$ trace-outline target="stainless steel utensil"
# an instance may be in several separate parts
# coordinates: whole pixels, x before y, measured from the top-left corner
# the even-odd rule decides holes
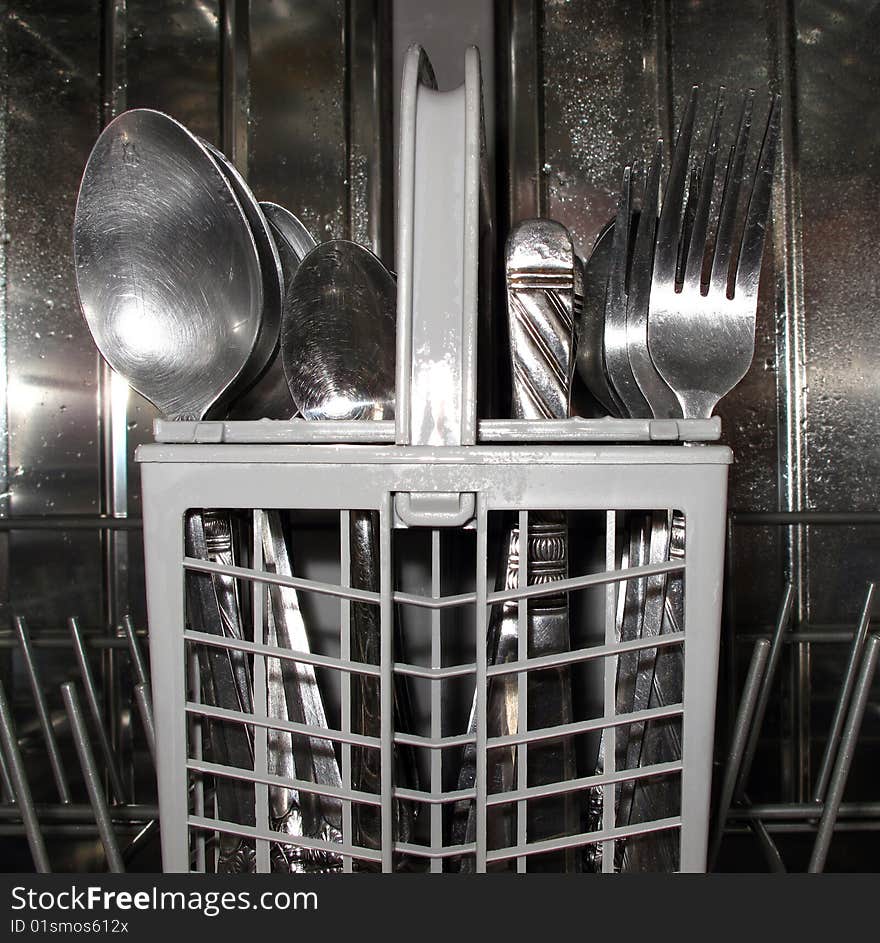
[[[328,727],[323,701],[313,665],[288,659],[268,659],[269,714],[320,729]],[[341,801],[335,797],[273,787],[270,796],[274,830],[296,836],[304,835],[330,842],[341,842]],[[274,729],[271,733],[275,743],[269,754],[273,773],[338,789],[342,789],[342,781],[332,742],[324,738],[295,735]],[[271,584],[269,588],[270,602],[268,609],[268,642],[296,653],[308,655],[310,648],[296,589]],[[293,575],[279,511],[265,511],[262,545],[266,570],[288,577]],[[281,844],[274,846],[289,872],[325,872],[342,870],[342,857],[322,851]]]
[[[686,205],[682,214],[682,195],[687,158],[690,148],[695,103],[693,97],[682,125],[658,228],[656,254],[651,283],[648,327],[651,354],[657,368],[677,396],[685,418],[708,418],[718,401],[743,378],[753,359],[757,294],[767,216],[769,212],[776,142],[779,129],[778,99],[771,102],[740,241],[735,234],[753,105],[751,92],[743,101],[736,142],[729,151],[721,200],[715,221],[711,214],[723,97],[722,89],[716,102],[691,223]],[[655,632],[664,614],[676,629],[682,620],[681,578],[677,577],[658,590],[652,627],[645,625],[645,632]],[[681,656],[674,650],[657,653],[653,670],[658,701],[665,689],[681,688]],[[654,868],[663,848],[640,840],[626,848],[632,870]],[[665,799],[655,784],[640,784],[634,799],[637,815],[650,815]],[[664,755],[659,731],[649,731],[636,762],[649,763]],[[685,521],[674,519],[669,546],[670,556],[683,554]],[[670,351],[677,345],[690,353],[686,361]],[[703,277],[708,265],[708,286]],[[673,298],[678,281],[682,287]]]
[[[165,415],[177,419],[201,419],[228,399],[252,355],[259,361],[264,352],[257,345],[265,297],[257,248],[237,197],[202,144],[179,123],[158,112],[138,108],[120,115],[103,130],[89,158],[79,192],[74,220],[74,253],[77,287],[85,319],[102,357]]]
[[[153,111],[135,111],[120,117],[101,135],[86,169],[75,221],[77,276],[87,320],[100,351],[170,418],[202,418],[259,375],[278,343],[282,292],[280,261],[268,224],[244,181],[219,152],[197,139],[174,120]],[[205,580],[190,573],[190,616],[196,628],[239,640],[243,635],[235,581],[216,575]],[[246,655],[214,649],[199,656],[202,684],[207,701],[251,713],[252,685]],[[231,521],[226,513],[209,511],[191,516],[187,526],[187,554],[225,564],[234,563]],[[211,741],[215,762],[252,767],[252,744],[244,726],[212,724]],[[237,783],[221,779],[217,786],[219,817],[246,824],[253,824],[253,796],[248,803]],[[218,870],[234,870],[253,867],[252,845],[236,837],[222,837]],[[229,366],[241,336],[251,337],[251,347],[241,346],[235,368]],[[130,335],[120,344],[120,322]],[[218,377],[223,389],[210,388]],[[101,228],[102,208],[108,227]],[[186,359],[177,364],[178,349]],[[277,766],[285,760],[273,754]]]
[[[565,418],[568,414],[574,363],[575,294],[582,289],[582,276],[569,233],[560,223],[536,218],[519,224],[509,235],[506,254],[507,296],[513,387],[512,411],[516,418]],[[520,567],[526,565],[528,584],[553,582],[567,577],[567,528],[564,512],[531,513],[527,536],[515,526],[505,535],[506,563],[503,569],[505,588],[517,588]],[[571,780],[576,775],[574,748],[570,738],[530,744],[527,749],[489,751],[487,776],[491,792],[514,789],[516,770],[521,769],[521,785],[540,785]],[[527,728],[533,730],[572,722],[571,681],[569,668],[531,673],[526,686]],[[568,596],[547,596],[528,602],[525,647],[529,658],[570,650]],[[568,796],[529,801],[526,829],[531,842],[577,832],[578,817],[574,798]],[[493,680],[487,693],[487,733],[490,738],[522,731],[517,677],[512,675]],[[518,637],[518,604],[510,603],[493,610],[487,649],[490,663],[499,664],[527,656]],[[453,822],[452,844],[473,841],[475,833],[475,805],[468,802],[457,807]],[[513,824],[510,811],[490,814],[487,826],[491,848],[513,844]],[[572,871],[578,868],[579,856],[573,851],[533,858],[532,870]],[[460,790],[474,786],[476,750],[466,748],[458,781]],[[475,730],[475,711],[472,707],[470,727]],[[460,870],[470,870],[470,863],[463,859]]]
[[[641,269],[633,264],[631,248],[634,244],[642,250],[653,248],[653,229],[656,218],[656,191],[659,174],[659,154],[655,152],[655,160],[647,176],[641,208],[634,198],[633,167],[625,167],[612,238],[603,313],[605,350],[609,384],[615,392],[623,416],[636,417],[651,416],[651,411],[642,388],[636,377],[636,369],[644,376],[645,364],[638,358],[639,336],[638,312],[641,308],[647,315],[647,299],[643,288],[641,295],[635,283]],[[631,641],[641,636],[647,595],[645,579],[625,581],[619,588],[617,634],[620,641]],[[625,555],[628,567],[649,563],[649,548],[656,550],[656,543],[652,543],[649,515],[633,513],[628,518],[629,545]],[[624,653],[618,657],[616,710],[618,714],[632,712],[638,678],[639,653]],[[627,756],[633,732],[632,727],[617,729],[615,737],[615,770],[627,768]],[[604,797],[598,789],[591,799],[591,815],[600,815]],[[606,770],[606,738],[603,733],[600,745],[598,770]],[[625,782],[617,790],[615,804],[620,822],[619,806],[629,793]],[[602,849],[598,844],[589,850],[596,865]]]
[[[751,94],[744,101],[735,145],[731,147],[716,227],[709,224],[724,90],[717,99],[701,172],[693,172],[685,201],[689,157],[696,111],[696,93],[693,89],[682,121],[660,217],[656,222],[656,196],[659,177],[659,148],[655,153],[640,209],[635,206],[630,173],[624,174],[605,314],[615,324],[620,321],[620,304],[626,299],[629,367],[650,410],[644,413],[618,358],[613,358],[608,371],[629,416],[704,418],[745,373],[753,356],[756,298],[778,123],[777,104],[772,103],[736,261],[734,235],[752,107]],[[617,711],[637,711],[680,699],[683,665],[678,646],[620,658]],[[660,576],[627,583],[622,596],[618,622],[622,639],[651,637],[681,628],[683,606],[681,578]],[[685,521],[667,511],[653,511],[647,539],[644,521],[632,519],[628,563],[657,562],[683,555]],[[632,769],[681,754],[674,724],[631,724],[625,736],[618,732],[617,767]],[[672,814],[670,785],[660,781],[621,784],[618,794],[617,821],[622,825]],[[617,864],[627,871],[674,867],[671,839],[659,833],[627,840]],[[708,265],[711,271],[707,294],[702,279]],[[734,302],[738,285],[742,286],[738,306]]]
[[[608,378],[622,405],[626,415],[633,416],[648,415],[648,406],[634,375],[628,351],[626,282],[627,282],[630,239],[634,213],[632,199],[632,167],[625,167],[623,177],[623,182],[614,225],[610,267],[606,292],[604,322],[604,360]]]
[[[294,214],[284,207],[273,202],[263,201],[260,206],[276,237],[276,242],[279,236],[300,261],[318,244],[311,233],[306,227]],[[286,272],[282,263],[282,271]]]
[[[577,313],[575,325],[577,372],[594,399],[612,416],[623,416],[624,409],[609,381],[605,363],[604,344],[604,311],[607,279],[613,245],[614,225],[612,220],[599,235],[585,264],[577,259],[583,285],[582,302]]]
[[[230,419],[249,420],[262,418],[286,420],[298,416],[298,410],[292,398],[284,371],[279,349],[262,374],[251,386],[232,401],[227,415]],[[313,237],[299,219],[286,208],[272,202],[262,202],[258,205],[267,222],[281,265],[284,293],[290,290],[293,278],[302,260],[317,244]]]
[[[316,246],[303,260],[286,297],[281,330],[281,355],[291,394],[305,419],[392,419],[395,395],[396,290],[393,277],[370,251],[354,243],[336,239]],[[351,513],[351,586],[378,592],[380,586],[377,512],[365,511]],[[379,605],[355,603],[351,605],[352,657],[367,664],[378,664],[380,651]],[[380,692],[377,678],[356,674],[352,688],[352,715],[356,732],[377,738],[380,734]],[[376,794],[380,789],[380,751],[374,748],[356,747],[352,749],[352,780],[355,788]],[[355,838],[365,848],[381,847],[381,819],[379,809],[359,804],[353,811]],[[413,757],[408,749],[397,747],[394,756],[394,780],[398,786],[415,786],[417,779]],[[394,804],[394,839],[405,843],[412,835],[414,811],[411,803],[399,801]],[[408,694],[402,678],[394,678],[395,730],[411,730]],[[396,626],[398,649],[403,644]]]
[[[631,170],[624,171],[606,299],[606,317],[626,323],[625,351],[620,351],[620,360],[625,356],[627,369],[611,375],[627,416],[634,418],[665,418],[680,414],[675,399],[651,362],[647,346],[647,322],[658,200],[661,148],[656,146],[640,202],[635,198]],[[618,637],[623,643],[661,634],[666,593],[666,575],[627,581],[620,587]],[[622,654],[618,660],[616,712],[629,713],[647,709],[655,676],[656,652],[650,650]],[[669,513],[663,509],[646,514],[634,513],[629,516],[628,566],[660,563],[669,557]],[[645,724],[637,723],[618,729],[615,739],[615,770],[635,769],[640,764]],[[623,825],[631,823],[636,788],[631,780],[620,784],[616,793],[616,822]],[[666,847],[670,840],[668,835],[651,836],[642,846]],[[618,861],[620,865],[632,843],[618,843]],[[664,662],[680,660],[680,651],[664,654]],[[605,739],[603,735],[600,764],[605,765]],[[641,395],[633,396],[633,380]]]
[[[557,419],[568,417],[574,367],[575,288],[580,286],[580,274],[570,234],[562,225],[549,220],[527,220],[514,229],[508,239],[506,258],[508,320],[510,335],[514,418]],[[566,516],[563,512],[532,512],[528,538],[517,531],[520,567],[525,559],[529,583],[548,583],[568,576],[568,545]],[[570,669],[531,673],[527,682],[528,729],[548,728],[573,722]],[[542,597],[527,604],[527,656],[539,657],[571,650],[568,595]],[[570,737],[527,746],[527,779],[530,786],[569,781],[576,776],[574,745]],[[528,802],[527,829],[530,842],[578,832],[579,819],[573,795]],[[534,859],[532,870],[575,871],[580,857],[571,850]],[[506,660],[504,648],[515,643],[508,633],[500,639],[499,661]],[[524,749],[518,758],[521,763],[526,753]]]
[[[235,194],[203,145],[180,124],[162,113],[136,109],[119,116],[101,134],[89,158],[79,192],[74,221],[74,250],[77,284],[84,315],[98,349],[108,362],[170,419],[200,419],[221,407],[253,364],[269,354],[260,342],[264,296],[260,262],[252,234]],[[240,635],[235,586],[225,579],[187,575],[192,626],[212,634]],[[249,709],[250,687],[245,657],[200,645],[199,658],[201,681],[208,702]],[[252,747],[245,727],[212,723],[210,740],[214,762],[252,766]],[[216,559],[218,536],[225,541],[229,522],[191,513],[186,527],[186,553],[202,559]],[[221,818],[253,825],[253,803],[234,780],[220,779],[217,791]],[[219,869],[250,868],[253,849],[239,838],[226,835],[221,840]]]
[[[753,359],[757,296],[780,119],[778,97],[772,100],[754,178],[748,194],[748,206],[741,239],[736,232],[736,220],[743,182],[743,169],[751,121],[751,96],[744,103],[737,139],[727,164],[725,185],[715,227],[709,224],[718,133],[714,128],[704,162],[703,177],[690,239],[683,225],[681,203],[671,202],[667,227],[661,213],[651,287],[648,335],[650,353],[657,370],[677,396],[685,418],[709,418],[716,404],[744,377]],[[686,257],[683,285],[676,287],[676,264],[679,256]],[[707,263],[711,269],[705,293],[702,274]]]
[[[292,396],[304,419],[389,419],[394,413],[395,306],[396,300],[394,279],[377,257],[363,247],[343,239],[321,243],[306,256],[298,270],[285,302],[281,331],[282,361]]]
[[[626,353],[632,375],[647,406],[647,411],[637,411],[635,402],[626,403],[627,411],[632,418],[675,418],[682,414],[674,394],[654,367],[648,347],[648,319],[655,240],[658,222],[659,194],[662,157],[662,142],[658,140],[645,180],[637,213],[631,257],[628,261],[628,272],[625,289],[626,307]]]
[[[239,377],[239,387],[246,388],[257,379],[277,352],[279,337],[284,284],[281,262],[275,240],[263,211],[243,177],[222,152],[209,143],[202,141],[204,145],[237,197],[251,230],[256,245],[263,285],[263,303],[262,316],[254,353]]]
[[[661,216],[657,219],[662,143],[658,142],[646,183],[628,270],[627,301],[628,354],[634,374],[650,410],[632,415],[659,419],[680,416],[680,408],[672,392],[653,364],[647,342],[655,241],[664,237],[669,227],[670,206],[682,204],[687,173],[689,144],[695,117],[697,89],[692,89],[676,143]],[[668,704],[681,699],[683,676],[682,650],[678,646],[661,650],[648,649],[619,659],[617,711],[639,712],[652,704]],[[626,584],[627,595],[634,589],[635,607],[620,620],[620,636],[623,641],[660,636],[664,628],[664,615],[671,602],[681,602],[681,577],[662,574]],[[649,725],[638,721],[617,737],[617,768],[634,769],[645,764],[648,753],[659,761],[680,758],[680,742],[672,722]],[[639,546],[630,548],[640,554],[639,561],[653,565],[684,553],[684,521],[666,510],[658,509],[630,523]],[[675,813],[668,780],[636,783],[632,780],[622,783],[617,794],[617,820],[621,825]],[[618,845],[618,865],[625,870],[675,870],[675,835],[661,833],[631,839]],[[686,206],[694,207],[693,195],[700,187],[695,178],[686,203],[684,228],[691,231],[693,217]],[[670,610],[669,630],[679,629],[684,610]],[[709,137],[717,142],[717,120]]]
[[[202,703],[241,709],[241,693],[232,659],[229,652],[213,645],[199,645],[198,650],[199,675]],[[210,574],[189,572],[185,581],[190,622],[192,629],[216,636],[225,636],[223,608],[218,599],[218,585]],[[208,726],[210,752],[213,762],[246,769],[253,769],[253,744],[245,726],[234,723],[211,722]],[[220,776],[216,785],[218,815],[224,821],[249,826],[255,825],[254,788],[242,781]],[[234,873],[255,870],[255,853],[253,842],[221,832],[217,872]],[[210,560],[203,514],[190,511],[185,521],[185,552],[189,558]]]

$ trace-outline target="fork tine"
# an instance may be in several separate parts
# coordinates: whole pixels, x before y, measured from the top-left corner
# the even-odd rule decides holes
[[[727,174],[721,204],[718,229],[710,282],[712,291],[722,291],[727,292],[735,226],[742,183],[744,163],[750,134],[754,97],[754,91],[750,90],[743,102],[736,143],[731,149],[727,167]]]
[[[675,281],[679,239],[682,227],[682,206],[687,175],[697,100],[697,85],[691,91],[676,141],[657,229],[657,241],[654,265],[654,280],[670,283]]]
[[[776,149],[780,127],[780,96],[774,96],[771,104],[748,207],[736,273],[735,296],[743,295],[750,297],[757,295],[767,218],[770,206]]]
[[[624,169],[612,240],[612,256],[609,268],[606,298],[606,311],[618,304],[625,304],[626,275],[632,201],[632,167],[627,165]]]
[[[659,199],[660,174],[662,161],[662,141],[657,141],[652,160],[646,175],[638,227],[633,252],[630,276],[630,290],[631,302],[637,305],[646,302],[650,288],[654,246],[657,227],[657,214]]]
[[[690,245],[698,196],[701,186],[701,167],[693,167],[690,172],[687,197],[679,242],[676,266],[675,283],[677,287],[682,285],[684,281],[684,271]]]
[[[724,109],[724,88],[720,87],[718,91],[704,159],[699,195],[694,215],[694,222],[689,245],[683,281],[689,290],[699,290],[701,281],[706,249],[706,243],[715,177],[715,168],[719,146],[720,122]]]

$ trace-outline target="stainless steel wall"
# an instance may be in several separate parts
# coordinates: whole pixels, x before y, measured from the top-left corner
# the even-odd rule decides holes
[[[369,0],[11,0],[0,15],[0,232],[0,387],[5,397],[0,416],[0,591],[4,633],[11,613],[22,613],[43,630],[60,627],[70,613],[96,628],[111,624],[130,607],[143,622],[141,553],[137,531],[99,532],[84,518],[100,514],[137,519],[141,509],[133,449],[150,435],[153,408],[114,383],[97,358],[75,300],[69,233],[79,175],[101,125],[124,107],[147,106],[167,111],[234,156],[260,198],[273,198],[300,214],[318,237],[350,235],[392,260],[392,20],[398,25],[397,56],[406,32],[438,30],[435,4]],[[864,0],[632,0],[610,3],[593,0],[475,4],[472,19],[461,19],[461,39],[493,31],[495,149],[501,218],[508,222],[541,212],[568,224],[584,254],[613,212],[621,167],[660,136],[668,143],[690,84],[774,90],[783,96],[785,127],[753,369],[721,407],[726,439],[736,450],[730,505],[739,512],[801,511],[876,512],[878,505],[878,256],[870,217],[878,197],[880,61],[876,54],[880,5]],[[864,582],[880,570],[880,533],[876,525],[736,526],[731,617],[744,635],[770,624],[786,577],[799,587],[799,628],[806,632],[836,631],[856,617]],[[793,646],[782,706],[782,782],[792,797],[807,787],[814,718],[809,705],[834,688],[838,646]],[[439,57],[455,46],[455,24],[445,19]]]

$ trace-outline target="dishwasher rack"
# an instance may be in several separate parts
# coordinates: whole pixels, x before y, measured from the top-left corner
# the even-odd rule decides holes
[[[433,448],[321,442],[341,439],[334,423],[256,423],[250,435],[288,439],[288,444],[226,442],[225,435],[241,440],[240,425],[158,423],[156,444],[141,447],[147,580],[164,868],[174,872],[205,868],[204,835],[225,832],[255,841],[257,870],[270,870],[270,844],[284,842],[343,856],[346,871],[368,864],[395,871],[407,860],[422,860],[435,870],[469,855],[477,872],[509,861],[526,870],[526,859],[601,844],[603,869],[613,870],[615,842],[664,830],[678,830],[681,871],[705,870],[720,616],[728,449],[714,445],[596,444],[589,436],[609,435],[605,421],[570,421],[565,425],[574,442],[551,441],[541,423],[523,422],[518,437],[542,442]],[[514,789],[494,794],[487,785],[487,758],[493,750],[517,748],[523,770],[527,751],[541,743],[602,733],[613,740],[615,729],[645,722],[679,724],[682,756],[658,768],[615,769],[612,749],[602,774],[535,786],[521,778]],[[605,552],[601,566],[555,583],[534,583],[523,566],[516,588],[490,591],[489,531],[495,516],[515,514],[520,530],[527,528],[531,512],[599,512]],[[599,665],[600,708],[563,726],[532,730],[523,721],[507,736],[487,737],[487,691],[493,677],[514,673],[521,688],[530,672],[587,664]],[[335,581],[267,573],[261,561],[262,508],[326,514],[338,545]],[[323,668],[341,688],[338,726],[327,732],[269,717],[266,704],[266,663],[270,658],[298,659]],[[324,651],[310,656],[266,644],[263,613],[269,583],[338,602],[335,636]],[[568,653],[532,660],[524,647],[528,603],[561,594],[601,593],[604,616],[594,634]],[[621,642],[615,638],[615,599],[623,584],[661,574],[684,574],[684,625],[664,637]],[[616,667],[622,654],[680,644],[685,655],[682,700],[623,716],[615,713]],[[223,574],[252,589],[252,637],[241,643],[206,634],[186,622],[186,573]],[[188,666],[203,645],[242,649],[253,657],[255,693],[253,714],[218,708],[203,702]],[[620,568],[618,524],[623,511],[647,509],[681,512],[686,522],[685,556],[653,566]],[[338,744],[343,780],[342,790],[270,775],[267,765],[267,728],[321,736]],[[339,798],[344,806],[342,844],[282,835],[268,828],[268,790],[271,784]],[[188,510],[210,507],[246,511],[252,556],[248,566],[224,566],[184,556],[184,520]],[[579,820],[570,832],[535,842],[526,833],[526,805],[548,796],[580,796],[596,786],[605,794],[603,819],[599,830],[583,831]],[[613,817],[615,789],[624,781],[646,782],[652,777],[672,777],[681,800],[678,815],[622,826]],[[346,553],[352,511],[378,513],[381,583],[378,595],[350,588]],[[190,781],[222,776],[254,784],[257,826],[219,820],[210,807],[190,805]],[[256,738],[253,770],[210,763],[199,753],[203,720],[250,725]],[[382,690],[381,737],[369,743],[352,731],[350,680],[353,671],[376,675]],[[516,661],[487,667],[486,635],[492,607],[507,603],[518,606],[520,643]],[[390,692],[396,675],[428,685],[431,695],[424,726],[415,732],[393,729]],[[412,594],[395,585],[403,534],[413,531],[428,535],[431,591]],[[348,632],[353,602],[379,607],[383,650],[376,667],[353,660]],[[452,533],[471,544],[457,558],[473,560],[471,589],[444,593],[440,546]],[[444,692],[464,680],[477,692],[474,735],[443,726]],[[431,654],[422,664],[404,661],[392,643],[394,617],[429,612],[420,645]],[[380,751],[383,784],[378,795],[354,791],[351,782],[351,745]],[[393,751],[403,746],[423,753],[429,788],[402,791],[391,779]],[[445,811],[462,801],[476,803],[476,836],[466,845],[444,844]],[[402,844],[391,834],[392,803],[405,800],[425,809],[423,839]],[[380,808],[382,839],[376,848],[358,846],[351,840],[351,811],[363,803]],[[512,846],[492,847],[486,836],[490,809],[506,805],[515,811],[518,839]],[[412,510],[452,495],[470,496],[471,517],[444,521],[441,513],[429,511],[421,524]],[[473,790],[460,791],[447,773],[464,745],[476,748],[476,781]],[[418,630],[404,627],[404,642],[418,648]],[[454,659],[462,638],[469,660]],[[293,561],[308,551],[293,540]],[[161,443],[164,433],[192,444]],[[485,438],[492,438],[493,424],[482,423]],[[470,617],[448,623],[457,610]]]
[[[21,736],[13,715],[12,697],[0,680],[0,812],[3,835],[24,834],[35,870],[43,874],[57,869],[59,863],[49,851],[48,840],[74,837],[99,839],[107,871],[124,872],[129,862],[151,841],[158,827],[157,805],[133,799],[118,752],[113,749],[106,710],[89,656],[94,637],[85,633],[74,616],[68,619],[68,640],[75,657],[78,681],[68,680],[60,685],[63,716],[52,710],[31,631],[22,616],[14,619],[16,641],[37,722],[33,736]],[[126,615],[115,639],[110,640],[114,647],[127,648],[131,678],[131,700],[136,707],[149,761],[155,763],[155,741],[149,675],[138,634],[130,617]],[[35,778],[22,747],[35,739],[43,747],[56,803],[46,802],[45,782],[39,782],[39,802],[35,801]],[[77,793],[85,791],[87,802],[78,801]],[[123,846],[120,840],[121,831],[130,836]],[[80,690],[85,694],[85,709],[80,697]]]

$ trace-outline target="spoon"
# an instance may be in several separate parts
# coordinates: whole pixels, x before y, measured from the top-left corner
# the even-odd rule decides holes
[[[239,379],[240,386],[246,387],[256,380],[276,353],[278,344],[283,296],[284,280],[279,250],[263,211],[246,182],[237,169],[222,152],[208,142],[202,142],[239,200],[255,241],[263,284],[263,313],[254,353]],[[304,253],[297,255],[300,261]]]
[[[247,419],[264,418],[284,420],[298,416],[298,411],[292,399],[279,352],[255,384],[247,390],[230,405],[229,419]],[[280,259],[285,293],[290,290],[293,278],[302,260],[317,244],[312,235],[295,215],[280,205],[269,202],[263,202],[259,205],[268,223]]]
[[[281,357],[291,394],[304,419],[393,419],[395,394],[396,289],[394,279],[378,258],[362,246],[342,239],[319,244],[301,263],[285,301],[281,330]]]
[[[393,419],[395,391],[396,286],[393,277],[372,252],[353,242],[334,240],[319,245],[304,258],[286,295],[281,330],[281,357],[292,396],[305,419]],[[378,513],[370,511],[354,511],[350,519],[351,586],[379,592]],[[380,625],[378,605],[351,603],[352,658],[367,664],[380,663]],[[381,736],[379,679],[356,673],[352,687],[352,726],[357,733],[374,737]],[[380,793],[380,750],[363,747],[352,747],[352,787],[372,793]],[[353,809],[354,838],[362,847],[381,848],[381,820],[378,808],[361,804]],[[394,784],[414,788],[417,780],[412,752],[397,747],[394,757]],[[414,815],[412,804],[398,801],[394,805],[394,840],[406,843],[411,838]],[[395,730],[410,730],[408,693],[399,676],[394,677]]]
[[[318,244],[311,233],[297,217],[283,206],[272,202],[264,201],[259,204],[277,239],[279,236],[300,261]],[[279,252],[282,250],[279,244]]]
[[[266,661],[270,715],[320,729],[328,727],[326,713],[313,666],[302,662],[271,658]],[[270,773],[342,789],[342,779],[331,741],[322,738],[297,736],[275,729],[270,731]],[[270,786],[270,803],[274,829],[294,836],[303,835],[334,842],[341,842],[341,807],[338,799]],[[304,257],[317,243],[297,217],[276,203],[261,204],[280,260],[286,294]],[[271,585],[267,622],[268,644],[307,654],[309,643],[296,589]],[[284,374],[280,356],[276,357],[256,385],[233,405],[246,418],[285,408],[285,419],[297,413]],[[263,549],[266,568],[289,578],[293,573],[279,510],[264,511]],[[274,863],[291,872],[338,871],[341,867],[341,857],[321,851],[290,846],[275,846]]]
[[[169,419],[199,419],[219,410],[254,357],[259,361],[264,353],[258,342],[264,302],[263,278],[256,245],[239,200],[200,141],[174,119],[155,111],[137,108],[114,119],[99,136],[87,163],[78,196],[74,221],[74,257],[78,292],[85,319],[96,345],[107,362]]]
[[[260,342],[265,285],[255,241],[237,196],[202,143],[174,119],[152,110],[138,109],[122,114],[104,129],[90,155],[79,192],[74,221],[74,252],[77,286],[85,319],[98,349],[107,362],[170,419],[199,419],[219,413],[241,380],[266,356],[265,341]],[[238,601],[234,581],[190,572],[186,580],[191,626],[213,635],[241,637]],[[247,658],[213,646],[199,646],[198,657],[203,701],[250,712],[252,691]],[[185,553],[190,557],[232,563],[231,529],[227,514],[190,512],[185,527]],[[245,726],[210,724],[208,732],[215,762],[253,769],[253,746]],[[254,792],[246,783],[220,777],[216,788],[219,818],[244,824],[254,824]],[[223,834],[218,870],[250,870],[253,862],[252,843]]]

